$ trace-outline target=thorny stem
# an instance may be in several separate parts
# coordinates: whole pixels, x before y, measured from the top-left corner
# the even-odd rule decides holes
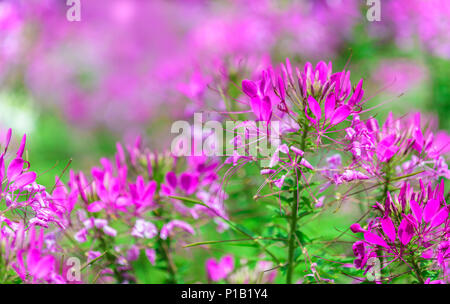
[[[298,217],[299,195],[299,181],[298,170],[295,166],[296,182],[297,186],[294,194],[291,206],[291,213],[289,226],[290,226],[289,230],[288,251],[287,273],[286,280],[286,284],[292,284],[292,280],[293,272],[295,267],[294,262],[295,244],[295,240]],[[308,130],[307,123],[305,123],[304,131],[302,135],[301,142],[301,150],[305,151],[307,134]],[[301,158],[298,160],[301,161]]]

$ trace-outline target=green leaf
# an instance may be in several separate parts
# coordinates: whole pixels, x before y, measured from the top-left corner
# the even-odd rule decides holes
[[[250,239],[231,240],[227,240],[209,241],[205,241],[188,244],[182,247],[186,248],[198,246],[202,245],[217,244],[221,243],[240,242],[253,242],[253,239],[249,238]]]
[[[169,196],[170,198],[177,199],[189,204],[194,205],[201,205],[206,207],[210,209],[212,209],[209,206],[202,202],[202,201],[191,198],[186,197],[174,196]]]
[[[299,230],[298,230],[295,232],[300,242],[300,243],[304,244],[306,243],[310,243],[311,241],[311,239],[305,234]]]

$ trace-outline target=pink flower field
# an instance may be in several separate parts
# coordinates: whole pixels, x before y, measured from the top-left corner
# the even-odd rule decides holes
[[[0,284],[256,284],[425,284],[450,284],[450,173],[447,162],[450,156],[450,2],[445,0],[397,0],[383,1],[335,0],[182,0],[1,0],[0,5]],[[249,289],[244,295],[249,299],[265,299],[265,291]],[[180,298],[202,298],[190,290]],[[223,296],[238,298],[241,294],[226,291]]]

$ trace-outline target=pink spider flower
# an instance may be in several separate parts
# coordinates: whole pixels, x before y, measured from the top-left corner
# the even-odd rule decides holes
[[[388,265],[396,261],[402,262],[411,267],[410,257],[417,253],[424,260],[429,259],[434,260],[445,273],[447,264],[450,259],[450,252],[448,244],[448,227],[450,223],[449,210],[444,198],[444,185],[443,181],[433,189],[430,184],[426,190],[421,182],[422,191],[414,193],[407,182],[403,185],[400,194],[393,197],[389,194],[384,205],[376,204],[377,208],[383,213],[382,217],[375,218],[369,225],[368,229],[363,229],[357,222],[350,227],[353,233],[363,233],[364,241],[359,241],[354,244],[354,249],[356,258],[355,265],[359,268],[364,268],[368,257],[377,257],[380,251],[384,253],[384,257],[389,259]]]
[[[307,108],[305,108],[305,114],[316,130],[318,135],[317,142],[319,142],[321,137],[331,128],[339,124],[348,118],[351,113],[351,108],[347,105],[343,105],[335,109],[336,99],[333,95],[328,95],[325,101],[324,106],[324,111],[323,116],[321,107],[314,97],[308,95],[308,107],[312,113],[314,117],[310,117],[308,114]],[[323,119],[323,123],[321,123],[322,117]]]
[[[269,122],[272,116],[272,104],[270,96],[268,94],[270,84],[270,79],[267,73],[263,70],[262,75],[260,80],[256,82],[249,80],[242,80],[242,89],[245,94],[250,98],[250,102],[251,108],[258,120]]]
[[[58,214],[59,218],[67,225],[71,223],[71,214],[74,208],[78,198],[78,191],[73,188],[67,189],[65,185],[64,185],[57,176],[55,179],[55,186],[53,191],[51,195],[51,200],[53,209],[56,214]]]
[[[234,268],[234,261],[233,256],[229,255],[227,255],[223,257],[218,261],[213,258],[208,259],[206,262],[206,269],[208,276],[208,277],[211,281],[216,282],[226,278],[233,270]]]
[[[145,221],[146,220],[141,219],[137,219],[134,227],[131,233],[132,236],[140,238],[145,238],[150,239],[154,237],[158,234],[158,231],[156,227],[153,223]]]
[[[4,199],[6,204],[7,210],[18,209],[31,208],[33,212],[28,224],[48,227],[48,222],[54,222],[64,229],[64,224],[60,219],[56,211],[56,207],[53,203],[50,196],[46,191],[45,187],[35,182],[37,175],[35,172],[29,170],[31,164],[22,158],[25,149],[26,141],[26,135],[24,135],[14,158],[9,164],[6,169],[5,162],[13,130],[9,129],[6,135],[4,151],[0,154],[0,198]]]
[[[132,203],[135,207],[137,213],[140,213],[147,209],[155,206],[153,200],[155,192],[156,192],[157,184],[155,181],[149,181],[146,186],[143,176],[138,176],[135,184],[129,184],[130,200],[131,198]],[[125,198],[119,198],[119,200],[125,200]]]
[[[195,232],[195,231],[191,225],[183,221],[179,220],[173,220],[161,227],[160,235],[161,239],[166,239],[170,236],[174,234],[175,234],[175,228],[178,228],[194,236]]]
[[[400,119],[395,119],[391,112],[382,127],[380,128],[377,121],[373,118],[369,118],[366,122],[361,121],[359,116],[355,115],[352,122],[351,126],[346,129],[346,139],[348,143],[347,149],[352,153],[354,165],[361,165],[369,174],[374,175],[378,173],[384,166],[394,158],[404,162],[402,166],[397,170],[407,170],[404,174],[409,174],[419,168],[425,171],[421,176],[437,177],[440,175],[447,176],[450,174],[443,159],[444,155],[449,152],[450,142],[450,137],[442,132],[438,132],[439,136],[434,138],[432,130],[423,131],[420,120],[420,113]],[[411,159],[406,159],[407,155],[411,155]]]
[[[19,250],[17,254],[17,261],[13,265],[14,269],[22,280],[26,282],[39,283],[45,281],[52,281],[52,276],[55,270],[55,264],[56,260],[52,255],[42,256],[40,250],[35,248],[31,248],[26,251]]]
[[[242,83],[242,91],[251,98],[252,110],[260,120],[269,121],[273,116],[278,118],[282,121],[289,119],[296,121],[296,117],[303,114],[299,110],[303,113],[316,131],[318,144],[323,136],[334,140],[326,135],[332,127],[336,126],[348,118],[352,114],[360,112],[363,101],[364,90],[362,89],[363,81],[359,81],[354,89],[351,85],[349,71],[338,72],[333,74],[331,61],[327,64],[321,61],[314,68],[311,63],[307,62],[302,70],[292,67],[290,61],[286,58],[286,64],[281,64],[279,76],[272,67],[262,72],[262,78],[256,83],[246,79]]]
[[[16,156],[9,164],[7,169],[5,171],[5,156],[8,149],[11,138],[12,131],[10,128],[7,133],[4,150],[0,155],[0,180],[2,183],[0,186],[0,195],[3,191],[13,193],[21,190],[26,186],[32,183],[36,180],[36,173],[28,170],[30,166],[29,162],[25,161],[22,157],[25,148],[26,140],[26,135],[23,136],[20,146],[16,154]],[[3,189],[3,179],[6,177],[7,180],[5,189]],[[24,165],[28,166],[24,170]]]
[[[320,188],[320,192],[325,191],[329,186],[333,184],[338,185],[349,182],[361,180],[366,180],[370,178],[367,175],[359,171],[354,169],[344,168],[342,166],[342,160],[340,154],[336,154],[326,158],[327,166],[321,168],[321,174],[329,181]]]
[[[108,220],[99,218],[89,217],[91,218],[79,218],[83,220],[82,221],[84,227],[77,232],[74,237],[78,242],[83,243],[87,241],[87,237],[89,233],[89,231],[95,229],[99,231],[101,231],[106,235],[110,235],[108,236],[114,237],[117,235],[117,231],[113,228],[108,225]]]
[[[173,171],[167,172],[165,176],[165,182],[161,185],[160,196],[194,196],[206,205],[196,205],[190,208],[186,206],[177,199],[170,199],[176,211],[185,216],[191,215],[196,220],[203,214],[211,218],[228,218],[223,202],[224,196],[221,184],[218,182],[219,178],[215,171],[218,164],[215,160],[211,160],[204,156],[193,156],[187,158],[187,167],[185,171],[178,175]]]
[[[44,230],[41,228],[38,234],[36,227],[30,228],[26,228],[22,223],[16,224],[9,222],[8,226],[14,229],[10,236],[11,241],[8,246],[9,256],[15,253],[15,258],[11,266],[25,283],[64,283],[64,279],[56,271],[55,265],[56,261],[55,257],[49,254],[48,250],[44,247]]]

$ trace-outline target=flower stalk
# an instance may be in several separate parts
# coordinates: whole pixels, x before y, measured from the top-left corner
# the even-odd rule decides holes
[[[292,278],[295,267],[295,263],[294,259],[295,255],[295,245],[296,233],[298,218],[298,212],[300,196],[300,181],[297,167],[295,167],[295,171],[296,185],[293,197],[291,204],[291,213],[289,227],[288,254],[286,281],[287,284],[292,284]],[[305,121],[304,127],[304,131],[301,138],[301,148],[303,152],[306,146],[306,142],[308,130],[308,126]],[[300,156],[298,161],[300,162],[303,156]]]

